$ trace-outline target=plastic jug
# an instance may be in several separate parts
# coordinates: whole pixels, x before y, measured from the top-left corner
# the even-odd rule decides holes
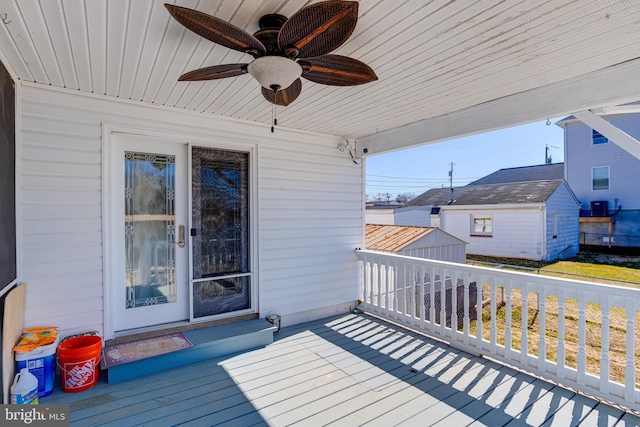
[[[10,389],[10,404],[38,404],[38,379],[32,374],[31,374],[27,368],[23,368],[15,377],[12,385]]]

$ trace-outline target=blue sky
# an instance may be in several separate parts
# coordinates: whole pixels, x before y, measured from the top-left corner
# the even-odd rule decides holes
[[[372,198],[381,193],[391,193],[392,197],[402,193],[414,193],[416,196],[431,188],[448,187],[450,165],[453,161],[453,186],[461,186],[503,168],[526,166],[543,164],[545,156],[545,145],[549,145],[549,150],[553,163],[562,162],[564,158],[563,139],[563,130],[554,124],[558,119],[550,118],[551,125],[546,125],[546,121],[480,134],[395,152],[368,157],[366,161],[366,194]]]

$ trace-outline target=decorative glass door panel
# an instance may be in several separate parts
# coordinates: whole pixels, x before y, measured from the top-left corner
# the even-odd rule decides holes
[[[131,308],[176,302],[175,248],[177,227],[175,220],[175,156],[150,153],[133,152],[127,151],[125,155],[125,187],[124,191],[125,205],[124,229],[126,282],[125,286],[126,308]]]
[[[114,331],[122,331],[180,321],[189,320],[188,267],[188,247],[185,242],[188,217],[187,145],[161,139],[124,134],[112,134],[111,158],[112,176],[108,184],[111,189],[109,202],[111,247],[109,262],[111,274],[110,283],[112,288],[110,310]]]
[[[243,310],[251,308],[251,277],[249,253],[249,220],[248,153],[227,151],[200,147],[192,147],[192,228],[191,232],[192,252],[192,285],[193,317],[198,318]]]

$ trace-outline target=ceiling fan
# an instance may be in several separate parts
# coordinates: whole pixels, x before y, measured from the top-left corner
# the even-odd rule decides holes
[[[367,65],[355,59],[330,53],[344,43],[351,35],[356,25],[358,16],[358,1],[329,0],[313,4],[303,8],[288,19],[284,15],[270,14],[262,16],[259,21],[260,29],[253,35],[223,20],[196,10],[169,4],[165,5],[172,17],[188,29],[213,42],[232,49],[247,53],[255,58],[251,62],[211,66],[184,73],[178,81],[197,81],[227,78],[249,73],[260,83],[263,96],[272,104],[287,106],[297,98],[302,88],[300,77],[321,84],[339,86],[353,86],[377,80],[375,72]]]

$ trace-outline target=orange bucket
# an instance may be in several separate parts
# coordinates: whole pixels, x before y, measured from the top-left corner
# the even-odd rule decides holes
[[[72,338],[61,343],[58,347],[58,364],[61,370],[61,386],[63,391],[69,393],[80,392],[89,389],[98,383],[100,371],[100,363],[102,347],[102,338],[98,336],[79,336],[81,337]]]

